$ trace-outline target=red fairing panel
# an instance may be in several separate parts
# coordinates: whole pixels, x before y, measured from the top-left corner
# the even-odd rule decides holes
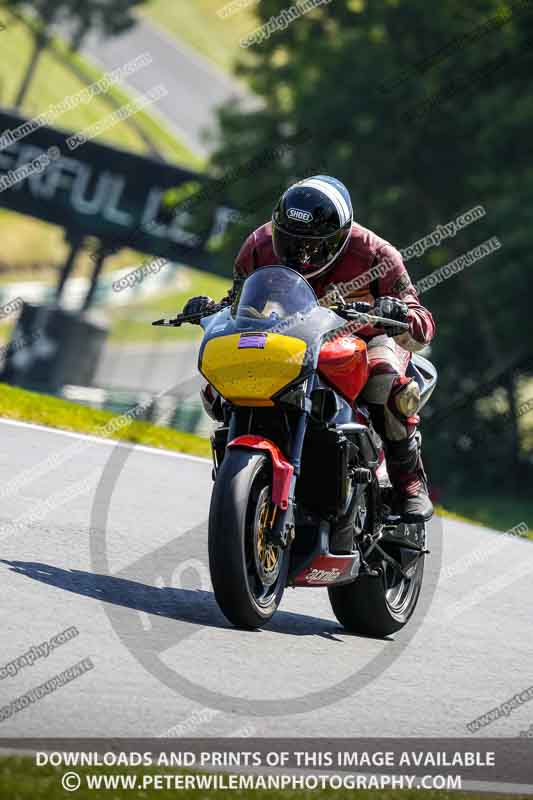
[[[227,447],[243,447],[262,450],[268,452],[271,457],[273,469],[272,502],[283,510],[288,509],[288,500],[291,481],[294,469],[292,464],[289,463],[278,446],[269,440],[259,436],[250,434],[237,437],[228,444]]]
[[[366,344],[362,339],[346,336],[332,339],[322,346],[319,357],[318,368],[324,379],[346,399],[352,405],[367,382],[369,375],[368,357]]]

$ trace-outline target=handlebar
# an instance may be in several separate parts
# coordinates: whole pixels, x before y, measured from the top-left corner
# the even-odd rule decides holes
[[[171,319],[161,319],[151,322],[152,326],[180,327],[183,323],[198,324],[204,317],[209,316],[227,307],[227,303],[218,303],[211,306],[207,312],[186,315],[182,313]]]
[[[198,324],[203,315],[198,314],[192,315],[188,315],[178,314],[175,318],[171,319],[167,319],[163,318],[152,322],[152,326],[178,327],[187,322],[189,322],[192,324]]]
[[[341,306],[339,305],[332,308],[337,314],[347,320],[359,321],[364,325],[370,325],[383,328],[390,327],[407,331],[409,330],[409,324],[374,315],[365,311],[358,311],[347,306]],[[203,313],[190,315],[178,314],[175,318],[169,319],[163,318],[152,322],[152,326],[179,327],[184,323],[199,324],[201,319],[205,317],[213,314],[225,307],[223,304],[217,304],[217,306],[210,308],[208,313]]]
[[[384,317],[382,317],[365,312],[357,311],[353,309],[340,307],[334,309],[337,314],[347,320],[360,321],[364,326],[368,325],[385,328],[388,327],[392,327],[406,331],[410,329],[409,324]]]

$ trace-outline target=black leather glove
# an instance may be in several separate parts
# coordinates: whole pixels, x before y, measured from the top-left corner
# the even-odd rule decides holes
[[[400,300],[396,298],[388,296],[378,297],[375,303],[373,310],[373,314],[395,321],[406,323],[408,320],[408,306]],[[386,330],[387,335],[391,336],[395,336],[405,332],[402,328],[395,328],[394,325],[387,325]]]
[[[215,306],[216,304],[214,300],[207,296],[197,296],[188,300],[183,309],[182,314],[187,315],[197,315],[204,314],[209,310],[210,306]]]
[[[354,301],[346,303],[346,307],[351,310],[361,313],[371,313],[372,308],[373,308],[371,304],[363,301]]]

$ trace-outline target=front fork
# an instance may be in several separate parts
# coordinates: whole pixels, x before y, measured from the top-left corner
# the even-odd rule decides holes
[[[273,516],[274,521],[273,526],[266,533],[268,543],[274,546],[286,548],[293,540],[295,535],[295,504],[294,499],[297,480],[300,474],[303,447],[311,408],[311,393],[313,389],[313,379],[307,379],[305,389],[300,399],[298,410],[299,411],[291,440],[287,460],[294,467],[290,482],[286,508],[275,507],[276,512]],[[233,411],[229,420],[227,443],[231,442],[239,436],[237,416]]]
[[[287,509],[278,513],[273,527],[269,532],[267,536],[269,543],[274,546],[287,547],[293,540],[295,536],[295,506],[294,502],[296,483],[301,471],[301,461],[303,446],[309,418],[309,411],[307,407],[300,411],[291,444],[289,460],[294,470],[292,474],[289,491]]]

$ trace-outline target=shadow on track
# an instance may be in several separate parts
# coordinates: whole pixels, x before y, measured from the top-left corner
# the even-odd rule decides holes
[[[159,588],[125,578],[91,573],[78,570],[68,570],[37,562],[13,561],[0,559],[0,563],[6,564],[12,571],[63,590],[146,613],[203,626],[228,629],[233,628],[225,619],[217,605],[212,592],[201,590],[174,588]],[[279,610],[265,629],[271,632],[298,635],[317,635],[342,644],[342,640],[334,634],[350,635],[335,621]],[[261,634],[261,630],[250,633]]]

